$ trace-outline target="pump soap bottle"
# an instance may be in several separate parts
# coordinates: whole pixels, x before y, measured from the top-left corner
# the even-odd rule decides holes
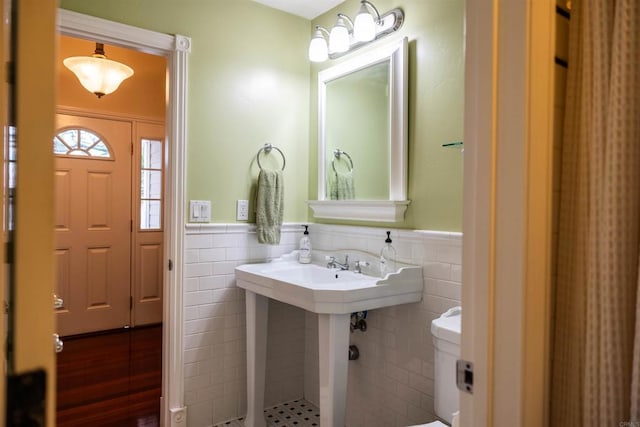
[[[299,255],[298,262],[304,264],[309,264],[311,261],[311,244],[308,229],[308,225],[304,225],[305,229],[303,236],[300,240],[299,247]]]
[[[395,272],[396,252],[395,248],[391,245],[392,241],[390,237],[390,231],[387,231],[387,237],[385,241],[385,244],[381,250],[380,255],[380,273],[383,278],[390,273]]]

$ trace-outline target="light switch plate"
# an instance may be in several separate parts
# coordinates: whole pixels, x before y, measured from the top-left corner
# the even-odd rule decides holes
[[[192,222],[206,223],[210,222],[211,218],[211,202],[203,200],[190,200],[190,214],[189,221]]]
[[[249,205],[248,200],[237,200],[237,220],[248,220],[249,212]]]

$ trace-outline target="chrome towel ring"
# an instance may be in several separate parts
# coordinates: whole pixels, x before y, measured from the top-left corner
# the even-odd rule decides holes
[[[337,173],[334,163],[336,159],[340,160],[341,156],[344,155],[348,158],[350,165],[349,173],[353,170],[354,164],[353,166],[353,161],[349,154],[348,153],[344,151],[339,149],[335,149],[333,153],[335,158],[331,161],[332,167],[334,172]]]
[[[260,161],[260,155],[263,151],[267,154],[271,153],[272,148],[279,152],[282,157],[283,162],[282,169],[283,171],[285,168],[286,164],[286,160],[285,156],[281,150],[277,147],[269,143],[265,143],[264,146],[260,148],[256,156],[256,160],[259,167],[262,171],[262,167]]]

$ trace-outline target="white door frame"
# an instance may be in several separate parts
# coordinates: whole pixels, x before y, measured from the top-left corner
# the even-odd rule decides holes
[[[553,60],[555,52],[555,0],[527,1],[466,0],[465,117],[464,144],[463,287],[462,296],[463,312],[461,357],[474,363],[474,394],[460,393],[461,425],[468,427],[503,426],[544,426],[547,422],[549,378],[549,362],[553,170]]]
[[[185,181],[187,70],[187,60],[191,47],[191,38],[179,35],[169,35],[147,30],[62,9],[58,9],[58,29],[61,34],[89,40],[97,40],[109,44],[166,57],[168,64],[168,99],[166,115],[166,181],[164,199],[165,252],[164,261],[168,267],[164,269],[163,310],[163,356],[161,412],[161,426],[186,426],[186,408],[184,404],[183,321],[183,282],[182,277],[183,255]]]

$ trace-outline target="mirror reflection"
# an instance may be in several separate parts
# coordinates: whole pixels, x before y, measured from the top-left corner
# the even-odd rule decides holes
[[[375,200],[389,200],[389,146],[390,124],[390,61],[387,59],[340,77],[326,83],[325,102],[325,137],[324,152],[326,189],[325,198],[331,200],[350,200],[354,199]]]

